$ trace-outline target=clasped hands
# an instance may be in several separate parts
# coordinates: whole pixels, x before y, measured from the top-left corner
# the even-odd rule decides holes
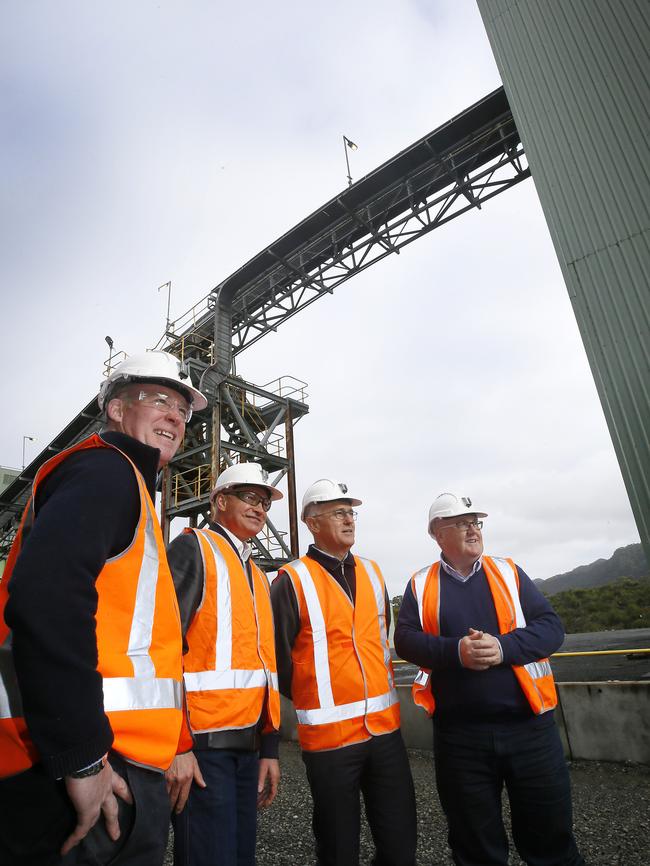
[[[459,648],[462,665],[466,668],[477,671],[482,671],[500,664],[503,658],[501,646],[497,638],[485,632],[470,628],[468,635],[460,639]]]

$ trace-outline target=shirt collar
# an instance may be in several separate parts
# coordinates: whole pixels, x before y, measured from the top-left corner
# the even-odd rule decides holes
[[[443,554],[441,554],[440,561],[443,570],[453,578],[463,583],[464,583],[476,573],[482,566],[482,557],[479,557],[475,563],[469,575],[463,575],[451,566],[445,559]]]
[[[222,524],[218,523],[218,527],[225,532],[235,548],[243,563],[247,563],[252,551],[252,547],[247,541],[242,541]]]
[[[337,557],[322,550],[311,544],[310,549],[317,552],[322,556],[332,561],[332,563],[340,564],[348,562],[354,558],[350,550],[342,560]],[[308,553],[309,556],[309,550]]]

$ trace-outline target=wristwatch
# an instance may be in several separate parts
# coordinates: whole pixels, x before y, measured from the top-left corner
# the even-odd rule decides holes
[[[88,766],[80,770],[68,774],[69,777],[75,779],[81,779],[99,774],[103,769],[107,760],[107,755],[104,755],[102,758]]]

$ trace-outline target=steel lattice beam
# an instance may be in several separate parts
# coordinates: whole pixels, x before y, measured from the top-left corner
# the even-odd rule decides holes
[[[524,153],[503,89],[499,89],[411,146],[323,206],[244,265],[173,324],[159,344],[173,351],[182,351],[187,336],[215,342],[219,321],[222,337],[229,332],[231,341],[226,351],[237,354],[319,298],[378,261],[470,209],[475,208],[530,176]],[[222,369],[227,372],[229,356],[223,360]]]

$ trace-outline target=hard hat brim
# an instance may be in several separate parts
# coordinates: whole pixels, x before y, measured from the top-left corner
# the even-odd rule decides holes
[[[301,511],[301,515],[300,519],[304,522],[305,520],[305,510],[311,505],[325,504],[329,502],[344,501],[348,503],[352,506],[358,506],[363,504],[362,500],[342,495],[343,496],[338,496],[331,499],[315,499],[304,505]]]
[[[112,392],[122,384],[126,385],[130,383],[155,384],[161,384],[175,391],[185,398],[189,397],[193,411],[199,411],[206,408],[208,404],[206,397],[196,388],[192,384],[163,376],[133,376],[125,375],[122,379],[118,379],[110,383],[106,389],[98,394],[98,402],[100,410],[104,409],[105,405],[110,401]]]
[[[278,501],[284,498],[283,493],[271,485],[260,482],[240,482],[234,481],[218,487],[215,487],[210,494],[210,502],[211,504],[216,496],[233,487],[239,488],[256,487],[265,489],[269,493],[269,498],[273,501]]]

